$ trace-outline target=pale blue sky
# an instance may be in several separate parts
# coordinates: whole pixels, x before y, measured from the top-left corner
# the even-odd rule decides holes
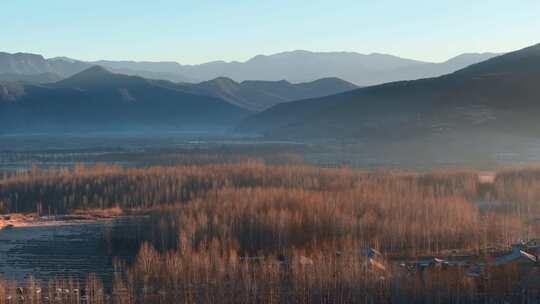
[[[171,60],[186,64],[199,63],[214,60],[246,60],[257,54],[270,54],[283,51],[302,49],[317,51],[354,51],[364,53],[378,52],[431,61],[442,61],[459,53],[489,51],[498,52],[509,51],[540,42],[540,0],[430,0],[391,1],[387,0],[265,0],[233,0],[225,1],[193,0],[94,0],[90,1],[68,0],[3,0],[0,9],[0,51],[40,53],[47,57],[64,56],[86,60],[103,59],[158,60]]]

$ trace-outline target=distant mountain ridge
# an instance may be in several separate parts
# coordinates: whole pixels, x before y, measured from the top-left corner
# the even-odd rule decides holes
[[[253,111],[260,111],[280,103],[295,100],[331,95],[359,88],[351,83],[335,78],[327,78],[305,83],[293,84],[287,81],[244,81],[240,83],[228,78],[221,77],[212,80],[203,82],[196,84],[179,84],[177,88],[196,94],[213,96],[230,102],[231,103]]]
[[[28,75],[32,75],[48,73],[55,74],[63,78],[70,76],[87,68],[92,65],[79,61],[69,61],[62,59],[46,59],[41,55],[25,53],[18,53],[12,54],[0,52],[0,74],[4,74],[8,73],[13,74]]]
[[[231,62],[217,61],[196,65],[182,65],[176,62],[151,62],[117,61],[102,60],[93,62],[86,62],[64,57],[59,57],[47,59],[40,55],[20,53],[14,54],[0,53],[0,73],[9,73],[26,75],[30,74],[53,73],[63,78],[71,76],[94,65],[103,66],[114,72],[154,79],[161,79],[176,82],[203,82],[222,77],[229,78],[237,82],[249,80],[276,81],[284,80],[294,83],[303,83],[325,78],[339,78],[359,86],[366,86],[401,80],[408,80],[438,76],[456,71],[469,65],[489,59],[496,55],[491,53],[473,54],[463,54],[442,63],[431,63],[397,57],[392,55],[373,53],[368,55],[351,52],[314,52],[300,50],[270,55],[258,55],[244,62]]]
[[[461,131],[468,133],[484,130],[507,132],[518,134],[540,134],[540,124],[536,123],[540,110],[540,48],[539,44],[534,46],[499,56],[440,77],[410,81],[403,81],[363,88],[327,97],[283,103],[250,117],[237,128],[241,132],[254,132],[280,138],[312,138],[327,139],[344,138],[388,140],[392,138],[401,138]]]

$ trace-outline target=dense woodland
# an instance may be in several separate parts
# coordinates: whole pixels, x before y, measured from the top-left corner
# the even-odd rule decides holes
[[[503,248],[519,240],[529,240],[540,236],[540,168],[501,170],[492,182],[482,182],[475,171],[438,171],[423,173],[391,171],[359,171],[346,168],[328,169],[306,166],[275,166],[253,161],[237,164],[160,167],[139,169],[100,165],[89,167],[79,165],[69,170],[34,170],[4,177],[0,182],[0,205],[2,213],[35,212],[43,214],[61,214],[90,209],[120,208],[126,212],[147,214],[145,230],[111,231],[110,246],[133,246],[139,252],[134,262],[118,261],[114,284],[109,288],[100,287],[99,274],[89,280],[96,299],[121,303],[167,302],[172,303],[312,303],[451,302],[486,301],[488,296],[514,294],[513,273],[488,268],[489,279],[479,284],[463,277],[464,269],[451,269],[437,273],[427,281],[403,271],[374,271],[361,253],[364,248],[375,248],[389,258],[435,255],[453,251],[485,258],[488,248]],[[13,282],[3,282],[0,293],[15,293]],[[51,286],[74,283],[50,282]]]

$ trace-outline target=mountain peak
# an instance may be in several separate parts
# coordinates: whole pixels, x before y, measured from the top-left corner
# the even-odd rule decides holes
[[[216,82],[228,83],[232,83],[237,84],[235,83],[237,82],[232,79],[228,77],[221,76],[216,78],[212,80],[209,81]]]
[[[227,87],[238,86],[239,84],[235,81],[233,79],[226,77],[222,76],[220,77],[219,77],[206,81],[200,83],[201,85],[212,86],[218,86]]]
[[[113,73],[101,66],[96,65],[84,70],[83,71],[68,78],[60,81],[56,83],[57,86],[64,87],[90,88],[91,87],[104,87],[127,86],[138,85],[147,80],[139,77]]]
[[[79,83],[84,84],[98,82],[102,82],[114,75],[120,75],[118,74],[114,74],[101,66],[95,65],[80,72],[72,76],[61,81],[67,83]]]
[[[112,74],[112,73],[103,67],[98,65],[96,65],[84,70],[77,75],[81,75],[88,74],[86,75],[97,74]]]

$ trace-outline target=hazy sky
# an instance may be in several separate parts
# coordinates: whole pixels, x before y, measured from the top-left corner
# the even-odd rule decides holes
[[[47,57],[64,56],[87,60],[97,59],[170,60],[185,63],[199,63],[218,59],[243,61],[257,54],[266,54],[299,49],[318,51],[354,51],[364,53],[378,52],[431,61],[441,61],[463,52],[509,51],[540,42],[540,0],[432,0],[428,1],[412,0],[274,0],[219,0],[215,1],[199,0],[190,1],[174,0],[2,0],[0,8],[0,51],[40,53]]]

